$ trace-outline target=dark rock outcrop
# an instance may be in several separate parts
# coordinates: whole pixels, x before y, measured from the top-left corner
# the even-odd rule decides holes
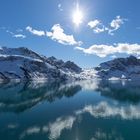
[[[127,79],[140,79],[140,59],[137,59],[137,58],[133,56],[130,56],[126,58],[117,58],[113,60],[106,62],[102,63],[97,67],[94,69],[98,71],[98,74],[101,79],[109,79],[113,77],[119,78],[123,78],[125,77]]]
[[[33,51],[23,47],[19,48],[11,48],[4,47],[0,48],[0,81],[9,81],[14,79],[19,80],[60,80],[65,81],[73,78],[74,80],[74,74],[72,78],[70,75],[71,74],[68,75],[67,73],[79,73],[81,70],[82,69],[72,62],[69,61],[65,62],[61,60],[59,60],[54,57],[50,57],[48,58],[44,56],[42,56],[34,52]]]

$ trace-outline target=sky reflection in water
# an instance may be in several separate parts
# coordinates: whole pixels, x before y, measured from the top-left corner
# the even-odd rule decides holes
[[[126,140],[132,139],[137,136],[139,139],[140,135],[139,133],[140,127],[140,85],[138,81],[134,82],[124,81],[113,82],[97,81],[82,81],[78,82],[64,84],[60,83],[40,83],[36,82],[24,83],[18,83],[0,84],[0,138],[7,140],[26,139],[46,139],[57,140],[55,139],[64,140],[78,140],[76,139],[85,140]]]

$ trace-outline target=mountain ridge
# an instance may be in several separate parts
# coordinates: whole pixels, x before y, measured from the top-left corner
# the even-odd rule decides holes
[[[16,80],[20,81],[27,80],[40,80],[63,81],[84,80],[91,80],[95,79],[110,80],[118,80],[122,79],[129,80],[129,79],[133,80],[140,79],[140,60],[133,56],[130,56],[126,58],[118,58],[100,64],[96,67],[91,69],[83,69],[81,68],[73,62],[69,61],[63,62],[65,61],[57,59],[53,56],[51,57],[47,57],[39,54],[27,48],[23,47],[17,48],[13,48],[1,47],[0,50],[0,80],[1,82],[6,81]]]
[[[98,76],[102,78],[102,79],[115,80],[120,79],[124,79],[139,80],[140,78],[140,59],[138,59],[134,56],[130,55],[129,57],[123,58],[117,58],[113,60],[102,63],[94,69],[98,71]]]
[[[70,79],[69,75],[65,73],[67,72],[68,70],[74,73],[79,73],[81,70],[82,69],[72,62],[69,61],[61,63],[63,64],[62,68],[60,68],[56,67],[52,62],[48,63],[49,58],[40,55],[29,49],[24,47],[18,48],[13,48],[1,47],[0,50],[0,68],[1,66],[0,73],[0,81],[9,81],[14,79],[19,80],[63,80],[65,81]],[[71,65],[70,70],[68,69],[67,65]]]

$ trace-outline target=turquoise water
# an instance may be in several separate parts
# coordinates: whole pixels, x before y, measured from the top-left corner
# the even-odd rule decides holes
[[[124,81],[116,82],[90,81],[80,81],[82,82],[68,83],[70,84],[54,83],[16,83],[0,84],[0,140],[132,140],[136,140],[140,139],[140,81],[132,82],[128,82]]]

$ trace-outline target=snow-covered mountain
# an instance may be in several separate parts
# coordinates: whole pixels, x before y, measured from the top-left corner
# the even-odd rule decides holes
[[[46,62],[50,64],[51,65],[55,66],[57,68],[62,70],[62,71],[75,73],[79,73],[83,70],[73,62],[69,61],[65,62],[63,60],[59,60],[52,56],[53,57],[48,57],[46,60]]]
[[[131,56],[127,58],[117,58],[113,60],[106,62],[102,63],[97,67],[90,69],[82,69],[73,62],[69,61],[65,62],[54,57],[49,57],[43,56],[38,54],[33,51],[23,47],[19,48],[13,48],[1,47],[0,50],[0,81],[21,80],[44,80],[59,81],[57,80],[65,81],[82,80],[101,79],[110,80],[127,79],[131,79],[133,80],[140,79],[140,60],[133,56]]]
[[[95,69],[97,72],[98,77],[102,79],[113,80],[123,79],[140,80],[140,59],[137,59],[137,58],[133,56],[130,56],[126,58],[117,58],[113,60],[106,62],[102,63],[97,67]]]
[[[65,62],[61,61],[63,60],[57,60],[56,58],[52,57],[48,58],[44,56],[42,56],[34,52],[33,51],[23,47],[19,48],[13,48],[1,47],[0,50],[0,81],[9,81],[14,79],[19,80],[45,80],[69,80],[75,78],[70,76],[72,73],[75,74],[76,74],[80,73],[82,69],[72,62],[69,61]]]

